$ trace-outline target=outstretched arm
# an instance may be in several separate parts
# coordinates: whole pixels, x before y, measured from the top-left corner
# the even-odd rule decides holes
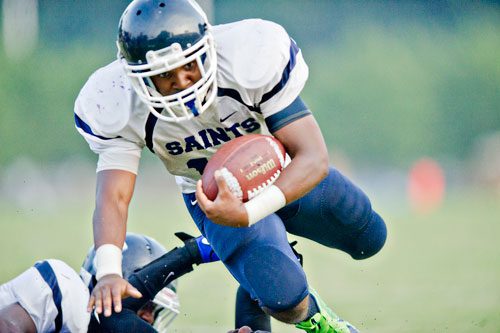
[[[96,202],[93,220],[93,227],[94,241],[96,249],[105,244],[113,244],[121,249],[125,241],[126,229],[126,224],[128,213],[128,207],[133,194],[136,179],[136,175],[128,171],[116,170],[104,170],[97,173],[96,196]]]
[[[132,197],[135,183],[136,175],[128,171],[116,170],[104,170],[97,173],[96,198],[96,205],[93,218],[94,243],[96,250],[97,271],[96,276],[98,282],[92,292],[88,305],[88,312],[95,306],[97,314],[104,312],[105,317],[111,315],[113,304],[115,312],[121,312],[121,299],[128,296],[141,297],[140,293],[126,281],[121,278],[121,264],[122,248],[125,240],[128,209],[129,204]]]

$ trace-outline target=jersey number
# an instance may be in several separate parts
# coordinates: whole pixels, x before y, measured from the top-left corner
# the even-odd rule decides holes
[[[200,175],[204,173],[203,172],[208,162],[208,159],[206,158],[196,158],[188,161],[187,160],[187,164],[188,168],[192,168],[197,170],[200,174]]]

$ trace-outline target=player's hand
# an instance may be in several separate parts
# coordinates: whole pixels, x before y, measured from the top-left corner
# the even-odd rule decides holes
[[[114,304],[114,312],[121,312],[122,308],[121,299],[130,296],[136,298],[142,297],[141,293],[127,281],[118,275],[114,274],[102,276],[92,291],[87,307],[87,311],[91,312],[94,307],[97,313],[101,315],[104,311],[104,317],[109,317],[112,313],[112,307]]]
[[[244,326],[238,329],[228,331],[227,333],[270,333],[270,332],[258,330],[259,331],[253,331],[250,327],[246,326]]]
[[[228,331],[227,333],[250,333],[252,332],[251,328],[247,326],[244,326],[238,329]]]
[[[197,184],[196,195],[197,200],[200,207],[209,219],[215,223],[222,225],[234,227],[248,227],[248,215],[243,204],[230,190],[226,182],[218,170],[214,174],[214,175],[218,188],[218,194],[214,201],[209,200],[202,190],[202,182],[200,179]]]

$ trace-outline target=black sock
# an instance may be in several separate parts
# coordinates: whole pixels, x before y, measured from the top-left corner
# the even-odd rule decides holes
[[[239,328],[243,326],[249,326],[254,331],[261,330],[271,332],[271,325],[270,316],[263,312],[259,305],[257,301],[252,300],[250,294],[244,289],[240,286],[238,289],[236,297],[236,306],[235,327]]]
[[[316,313],[320,312],[320,310],[313,295],[311,294],[309,294],[309,300],[307,317],[306,318],[307,320],[314,316]]]

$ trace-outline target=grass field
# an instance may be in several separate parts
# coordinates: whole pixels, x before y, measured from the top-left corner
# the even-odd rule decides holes
[[[449,195],[441,210],[424,216],[413,215],[404,207],[394,207],[390,203],[377,205],[388,223],[389,235],[387,245],[380,254],[369,260],[358,262],[348,258],[345,254],[325,248],[303,239],[299,239],[299,250],[305,255],[305,267],[309,281],[338,313],[355,324],[364,332],[500,332],[500,197],[483,192],[468,191]],[[78,269],[91,242],[90,218],[93,207],[92,196],[83,195],[77,199],[73,198],[53,209],[19,209],[0,202],[0,281],[5,282],[31,265],[35,260],[50,257],[60,258]],[[236,284],[220,263],[195,268],[194,272],[181,280],[179,284],[182,312],[174,325],[174,332],[226,332],[233,324],[234,295]],[[151,235],[170,248],[180,243],[173,238],[173,232],[181,230],[197,234],[178,196],[174,194],[158,194],[148,200],[139,193],[131,208],[129,230]],[[294,328],[274,322],[274,332],[294,332]],[[93,193],[93,184],[83,184],[82,193]],[[138,185],[138,193],[146,189]]]

